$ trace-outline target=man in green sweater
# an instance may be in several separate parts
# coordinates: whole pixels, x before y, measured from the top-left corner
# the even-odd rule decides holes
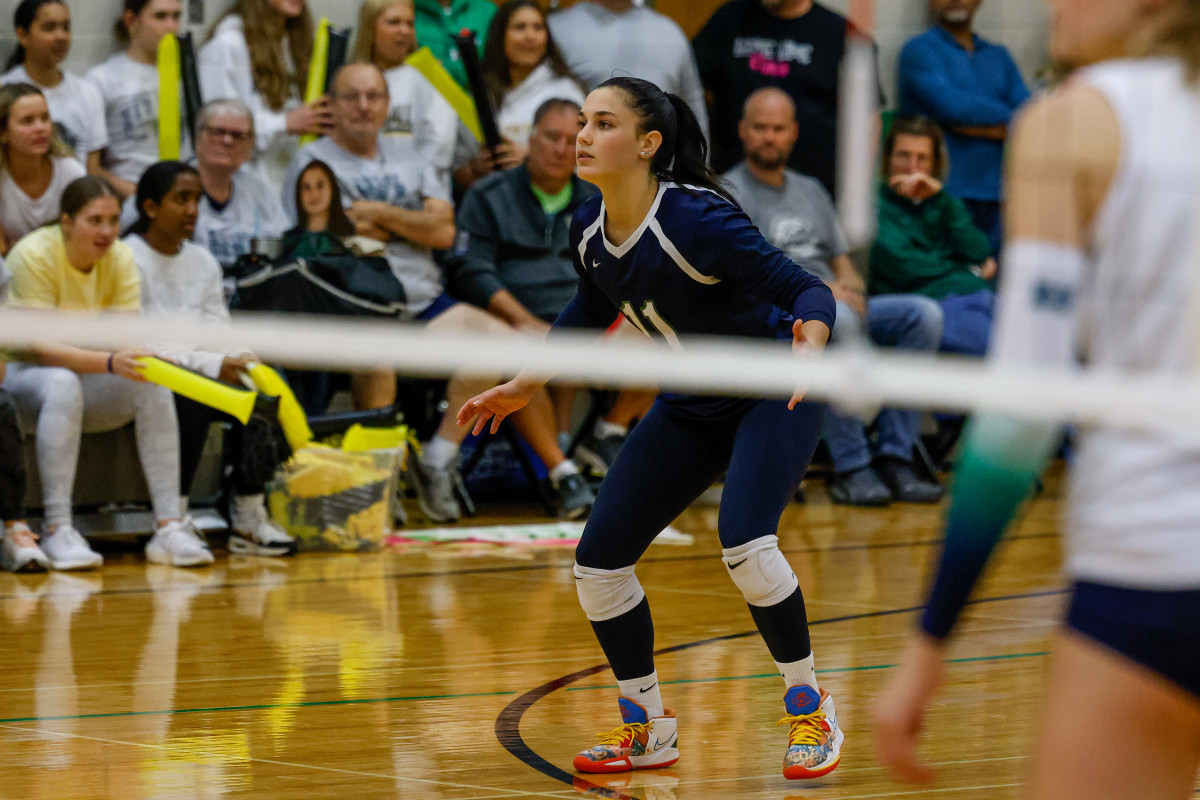
[[[429,47],[453,78],[464,88],[468,88],[467,76],[454,38],[465,28],[474,33],[481,59],[488,29],[497,10],[497,6],[489,0],[414,0],[416,38],[419,46]]]
[[[887,181],[880,189],[878,234],[870,255],[869,295],[918,293],[939,301],[945,318],[939,351],[979,356],[985,355],[992,323],[995,295],[990,282],[997,272],[987,236],[975,226],[964,204],[946,191],[940,178],[946,169],[946,150],[942,133],[934,121],[921,117],[897,118],[884,144],[883,165]]]

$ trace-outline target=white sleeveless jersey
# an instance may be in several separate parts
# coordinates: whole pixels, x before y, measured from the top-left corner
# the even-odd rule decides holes
[[[1076,79],[1102,93],[1115,112],[1122,132],[1120,162],[1114,181],[1089,231],[1083,284],[1078,311],[1080,356],[1089,368],[1116,371],[1134,381],[1145,378],[1200,378],[1195,295],[1200,286],[1200,95],[1175,59],[1144,59],[1109,62],[1082,71]],[[1095,427],[1082,432],[1072,472],[1068,510],[1068,571],[1077,578],[1148,589],[1200,589],[1200,435],[1142,433]]]

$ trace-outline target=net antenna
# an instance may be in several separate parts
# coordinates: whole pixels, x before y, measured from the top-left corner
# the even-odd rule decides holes
[[[1200,375],[1200,187],[1196,187],[1194,200],[1195,206],[1192,236],[1193,236],[1192,257],[1193,261],[1192,280],[1190,291],[1190,309],[1189,318],[1192,329],[1192,376]],[[1200,89],[1195,89],[1192,94],[1196,111],[1200,114]]]
[[[878,144],[880,137],[880,99],[875,47],[873,36],[875,20],[875,0],[851,0],[848,13],[850,23],[840,91],[838,130],[838,206],[841,224],[852,250],[868,246],[874,238],[877,222],[876,218],[875,177]]]

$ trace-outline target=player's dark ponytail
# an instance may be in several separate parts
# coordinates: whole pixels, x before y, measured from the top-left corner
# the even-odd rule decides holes
[[[707,164],[708,145],[703,131],[690,107],[677,95],[664,92],[651,82],[631,77],[615,77],[604,82],[597,88],[616,88],[624,95],[630,108],[640,119],[639,134],[657,130],[662,136],[662,142],[651,164],[651,171],[661,180],[694,186],[711,190],[734,202],[728,190]]]

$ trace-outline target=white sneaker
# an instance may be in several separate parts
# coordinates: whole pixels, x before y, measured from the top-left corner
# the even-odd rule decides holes
[[[15,522],[6,529],[0,528],[0,566],[14,573],[23,572],[44,572],[49,566],[49,560],[37,544],[38,538],[24,522]]]
[[[788,714],[777,723],[790,725],[789,744],[783,762],[783,772],[785,777],[791,780],[816,778],[824,776],[836,768],[840,760],[840,752],[844,739],[844,734],[839,725],[832,696],[823,689],[816,690],[806,685],[790,687],[785,694],[785,704]]]
[[[233,523],[233,530],[228,541],[228,549],[234,554],[272,557],[293,555],[297,550],[297,543],[282,527],[270,518],[263,502],[248,504],[253,509],[248,508],[235,511]]]
[[[90,569],[98,567],[104,562],[102,556],[91,549],[84,537],[70,523],[56,526],[54,532],[44,532],[41,541],[41,549],[49,561],[50,567],[56,570],[71,570]]]
[[[147,559],[154,563],[183,567],[208,565],[214,562],[214,558],[210,548],[194,527],[190,516],[186,516],[181,520],[173,520],[158,527],[145,549]]]
[[[607,735],[597,744],[579,753],[572,762],[576,771],[588,773],[612,773],[672,766],[679,758],[677,743],[677,720],[674,712],[667,708],[660,717],[649,717],[645,708],[628,697],[620,696],[619,704],[624,724]]]

